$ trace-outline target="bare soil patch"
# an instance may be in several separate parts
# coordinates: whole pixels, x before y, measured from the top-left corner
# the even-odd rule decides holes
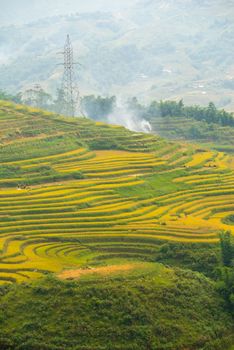
[[[133,264],[126,264],[124,265],[116,265],[106,266],[94,268],[86,268],[74,270],[66,270],[59,274],[58,277],[62,279],[79,279],[81,276],[95,274],[105,275],[114,274],[120,272],[127,271],[131,270],[137,266]]]

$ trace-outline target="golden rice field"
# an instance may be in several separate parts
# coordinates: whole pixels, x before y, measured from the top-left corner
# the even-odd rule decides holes
[[[1,102],[0,109],[0,283],[21,282],[51,272],[61,273],[65,269],[81,267],[110,258],[143,259],[152,259],[159,240],[186,242],[217,242],[219,230],[226,229],[234,231],[234,227],[224,222],[224,218],[234,214],[234,164],[232,156],[191,145],[168,142],[149,134],[133,133],[121,127],[110,126],[85,119],[63,118],[49,113]]]

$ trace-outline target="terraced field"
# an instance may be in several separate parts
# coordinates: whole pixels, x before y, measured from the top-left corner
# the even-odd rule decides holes
[[[198,120],[191,118],[179,116],[180,117],[171,117],[154,117],[150,118],[150,123],[152,127],[154,133],[163,137],[170,139],[178,139],[191,141],[208,144],[212,148],[221,151],[229,152],[233,153],[234,149],[234,128],[227,126],[223,126],[216,124],[212,125],[203,120]]]
[[[157,249],[159,240],[168,240],[184,242],[217,242],[220,229],[234,230],[231,218],[234,213],[234,164],[232,156],[191,145],[166,141],[153,135],[131,132],[121,127],[95,123],[86,119],[64,118],[37,110],[1,102],[0,109],[0,283],[19,282],[38,277],[45,273],[52,272],[59,273],[65,269],[74,269],[104,262],[110,259],[123,259],[152,260]]]

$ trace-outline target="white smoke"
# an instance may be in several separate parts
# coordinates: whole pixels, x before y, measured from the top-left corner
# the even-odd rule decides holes
[[[121,125],[132,131],[149,133],[153,130],[150,124],[147,120],[140,118],[133,113],[127,110],[123,107],[116,107],[112,114],[108,116],[108,123],[117,125]]]

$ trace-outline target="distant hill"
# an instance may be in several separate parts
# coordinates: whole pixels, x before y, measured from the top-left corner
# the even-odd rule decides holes
[[[218,107],[224,107],[228,110],[234,110],[234,70],[232,49],[234,45],[233,2],[228,0],[204,1],[187,0],[173,1],[154,0],[150,1],[142,0],[127,10],[115,12],[98,12],[52,17],[20,26],[8,26],[1,28],[0,38],[1,46],[0,62],[1,88],[18,91],[25,88],[28,84],[40,82],[47,88],[54,91],[59,86],[62,72],[60,67],[56,65],[62,59],[55,54],[62,49],[67,32],[71,34],[76,54],[83,66],[78,68],[81,93],[115,94],[124,98],[129,95],[135,95],[144,100],[177,99],[184,98],[185,103],[207,104],[211,101],[215,102]]]
[[[138,0],[118,0],[118,2],[111,2],[108,0],[88,0],[85,1],[81,0],[57,0],[56,3],[52,0],[42,0],[39,2],[36,0],[22,0],[18,2],[14,0],[8,0],[4,5],[4,10],[1,11],[0,16],[0,23],[3,25],[16,24],[20,24],[35,21],[48,16],[69,15],[72,13],[79,13],[101,11],[105,12],[110,11],[119,11],[131,6]]]

